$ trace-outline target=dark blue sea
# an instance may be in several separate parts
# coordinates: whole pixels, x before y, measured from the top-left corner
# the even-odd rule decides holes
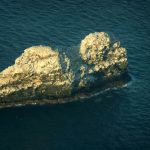
[[[150,150],[150,1],[146,0],[8,0],[0,0],[0,71],[13,64],[16,58],[21,55],[24,49],[34,45],[48,45],[54,47],[64,46],[69,47],[79,44],[81,40],[89,33],[97,31],[105,31],[116,37],[127,50],[129,66],[129,74],[132,78],[130,82],[122,88],[114,88],[84,100],[63,104],[35,106],[24,106],[12,108],[6,108],[0,109],[0,150]]]

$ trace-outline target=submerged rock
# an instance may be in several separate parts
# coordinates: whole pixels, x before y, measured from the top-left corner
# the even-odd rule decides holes
[[[14,65],[9,67],[0,73],[0,101],[4,102],[11,101],[18,101],[22,102],[28,100],[56,98],[70,96],[74,93],[82,89],[87,89],[92,86],[103,83],[103,84],[108,81],[120,77],[127,72],[127,62],[126,49],[121,47],[120,46],[120,42],[114,42],[108,34],[103,32],[96,32],[88,35],[82,40],[80,46],[78,50],[78,56],[72,56],[78,58],[73,60],[64,52],[59,52],[49,47],[45,46],[34,46],[25,50],[23,54],[18,58],[16,60]]]

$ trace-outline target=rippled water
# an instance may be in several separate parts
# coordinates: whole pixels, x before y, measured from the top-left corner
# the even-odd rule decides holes
[[[133,80],[126,87],[119,89],[113,89],[94,96],[84,101],[79,101],[65,104],[57,105],[29,106],[14,108],[0,109],[0,150],[61,150],[107,150],[149,150],[150,148],[150,86],[150,48],[150,25],[150,2],[147,0],[96,0],[92,1],[88,0],[50,0],[8,0],[0,0],[0,71],[14,63],[15,58],[21,54],[25,48],[35,45],[50,45],[54,47],[63,46],[67,47],[77,45],[84,36],[91,32],[100,31],[106,31],[119,39],[123,46],[127,48],[129,64],[129,72]]]

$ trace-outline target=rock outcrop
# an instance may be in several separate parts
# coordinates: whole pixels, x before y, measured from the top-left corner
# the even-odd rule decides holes
[[[66,55],[61,55],[57,52],[53,50],[49,47],[43,46],[35,46],[25,50],[23,54],[18,58],[16,60],[14,65],[10,67],[9,67],[2,72],[0,74],[0,94],[1,98],[8,98],[17,100],[24,99],[28,99],[45,98],[49,96],[56,97],[66,96],[71,94],[74,75],[70,68],[70,62],[69,57],[68,59]],[[62,63],[61,65],[60,60],[61,58]]]
[[[85,89],[98,84],[104,83],[110,80],[120,77],[127,72],[127,62],[126,49],[121,47],[120,46],[120,42],[114,42],[108,34],[103,32],[96,32],[88,35],[82,40],[80,46],[78,50],[78,59],[73,60],[64,52],[60,52],[46,46],[34,46],[25,50],[23,54],[18,58],[16,59],[15,64],[9,67],[0,73],[0,101],[6,102],[9,101],[19,101],[43,99],[56,98],[69,96],[73,93],[78,91],[82,89]],[[76,68],[73,66],[77,66]]]
[[[90,75],[95,76],[100,75],[96,78],[101,81],[105,81],[117,78],[118,77],[119,77],[127,71],[127,65],[128,65],[126,53],[126,49],[121,47],[120,48],[120,43],[121,42],[117,41],[114,42],[107,33],[103,32],[94,32],[96,33],[92,33],[87,36],[81,41],[80,50],[81,58],[82,58],[84,62],[82,66],[81,67],[82,70],[86,70],[86,73],[84,73],[85,76]],[[89,82],[87,81],[89,80],[85,79],[84,83]],[[82,69],[86,67],[84,66],[88,66],[87,69]]]

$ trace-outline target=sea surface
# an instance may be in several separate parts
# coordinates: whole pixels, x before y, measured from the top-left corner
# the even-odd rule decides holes
[[[117,38],[127,50],[129,66],[129,73],[132,79],[127,85],[121,88],[114,88],[100,93],[83,101],[78,101],[59,105],[26,106],[0,109],[0,150],[150,150],[150,1],[146,0],[8,0],[0,0],[0,71],[13,64],[16,58],[21,55],[24,49],[34,45],[48,45],[54,47],[64,46],[69,47],[79,44],[81,40],[89,33],[97,31],[105,31]]]

